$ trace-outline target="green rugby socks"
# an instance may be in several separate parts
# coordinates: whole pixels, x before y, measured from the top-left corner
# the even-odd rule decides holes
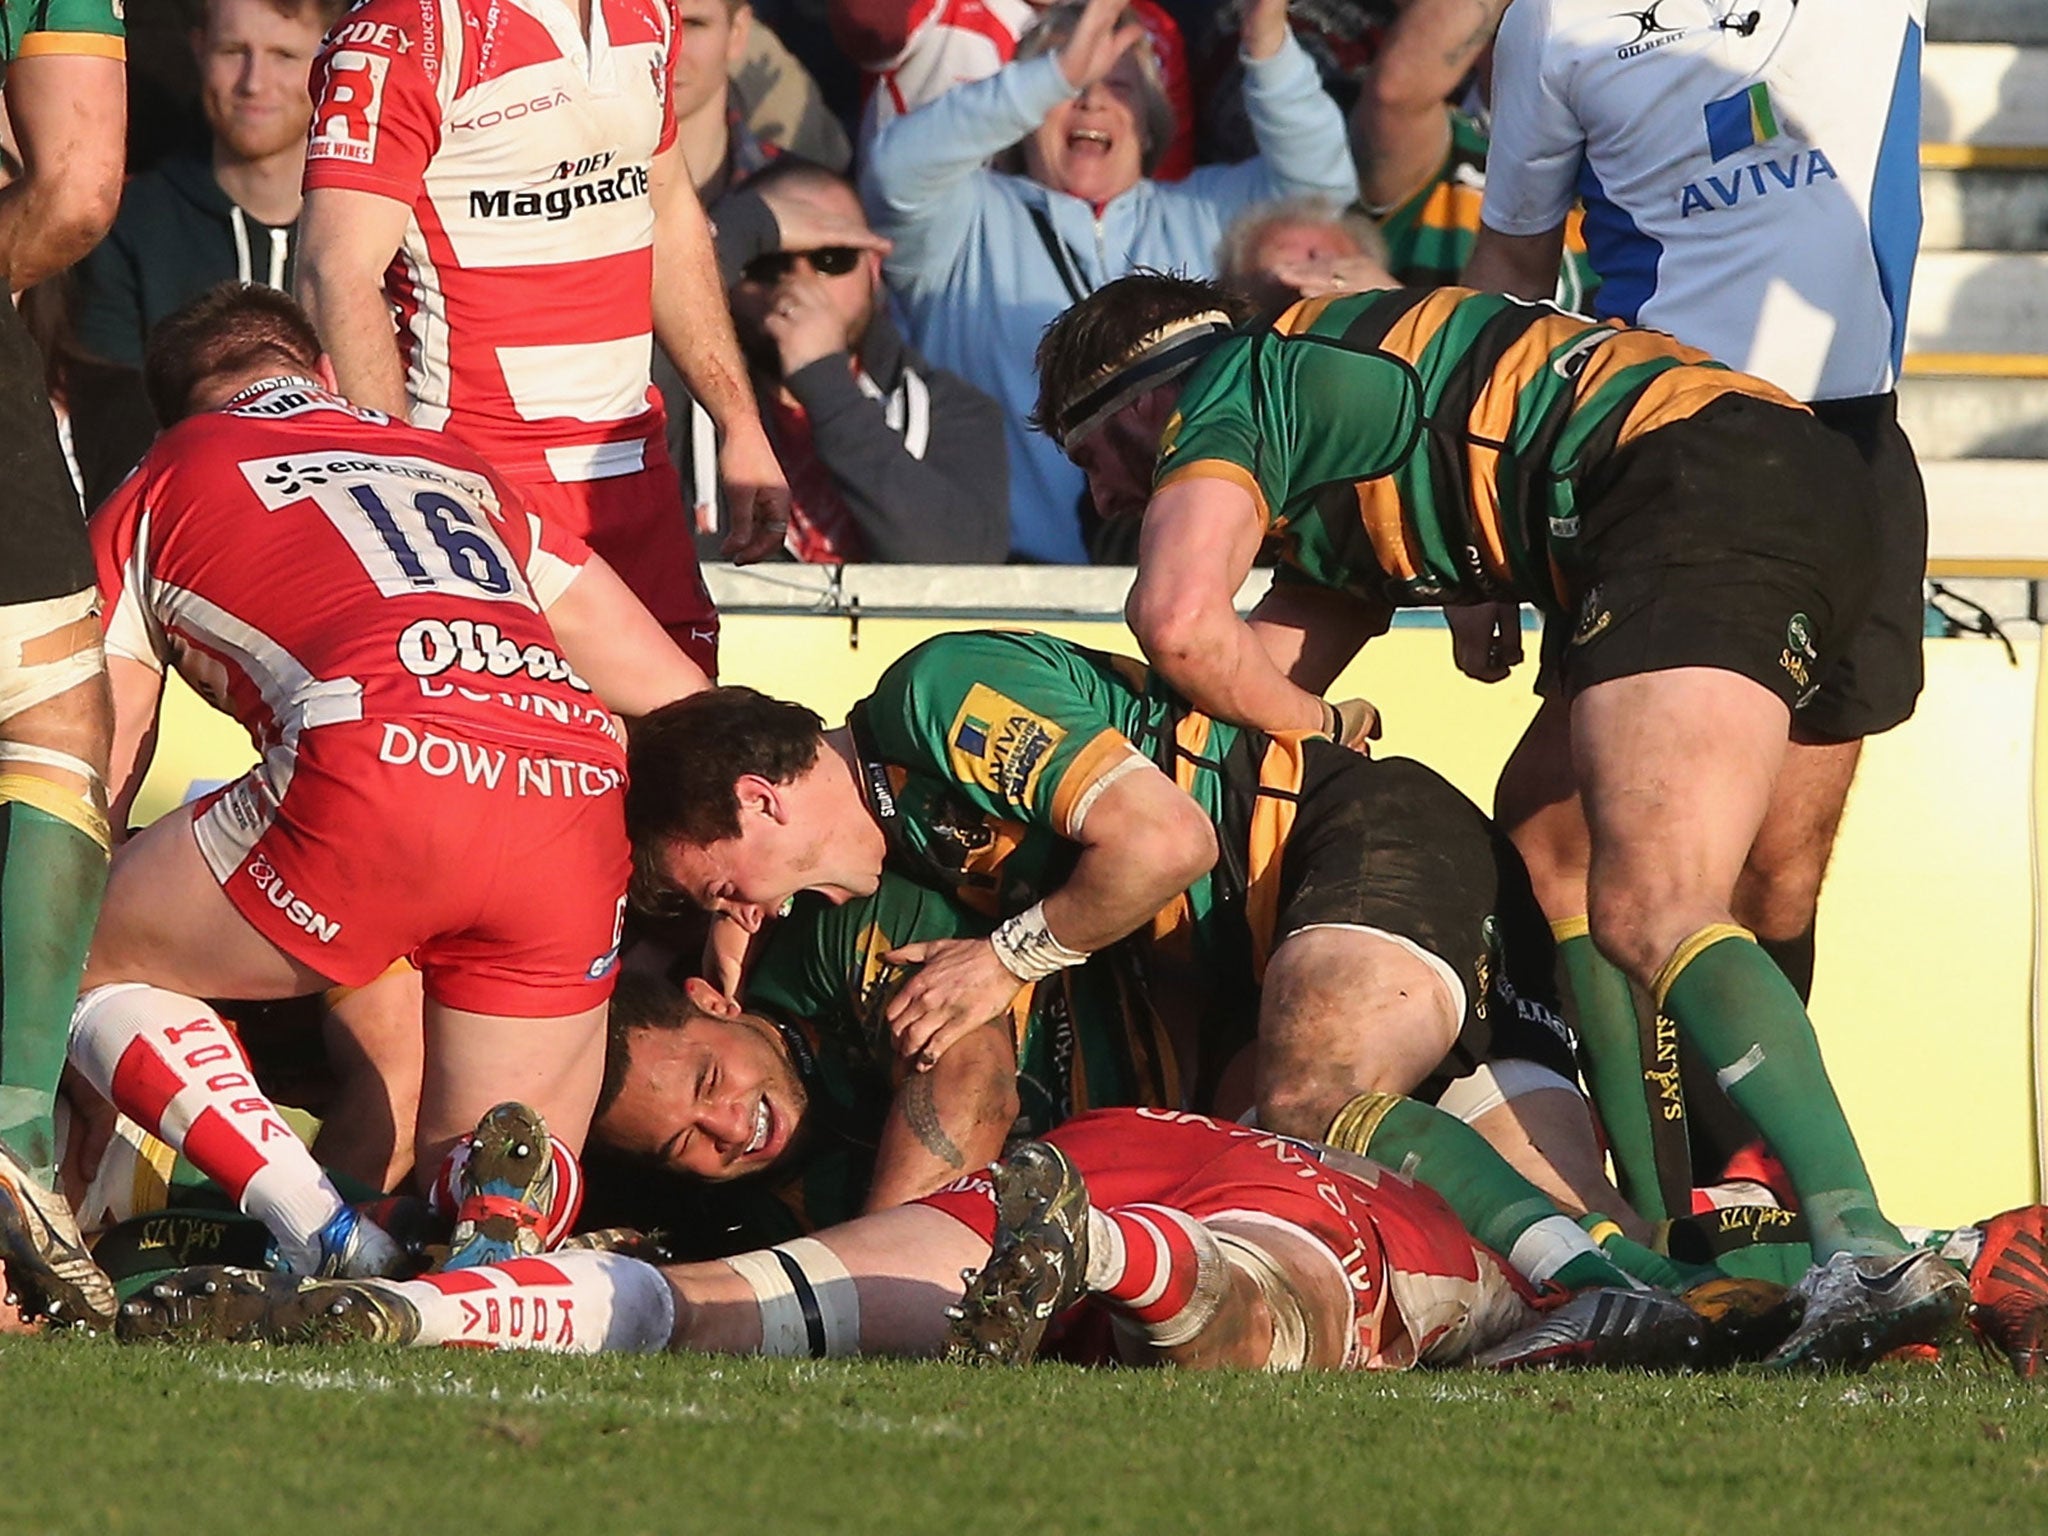
[[[1682,944],[1657,981],[1656,1000],[1695,1045],[1732,1099],[1754,1122],[1792,1177],[1818,1260],[1842,1251],[1860,1254],[1903,1253],[1908,1245],[1881,1213],[1861,1155],[1823,1065],[1812,1026],[1790,981],[1745,930],[1726,923],[1705,927]]]
[[[1430,1105],[1397,1095],[1370,1093],[1355,1097],[1335,1116],[1323,1139],[1331,1146],[1364,1155],[1425,1183],[1445,1200],[1469,1231],[1533,1282],[1552,1281],[1570,1290],[1600,1286],[1634,1287],[1635,1281],[1544,1193],[1514,1170],[1481,1135],[1454,1117]]]
[[[82,970],[106,881],[108,857],[105,823],[90,806],[47,781],[18,774],[0,775],[0,1138],[45,1186],[53,1186],[58,1150],[54,1143],[53,1111]]]
[[[1627,977],[1595,949],[1583,916],[1552,923],[1560,965],[1574,1009],[1582,1062],[1594,1108],[1607,1140],[1619,1188],[1634,1209],[1650,1221],[1662,1220],[1689,1210],[1692,1177],[1674,1036],[1663,1041],[1656,1020],[1645,1030]]]

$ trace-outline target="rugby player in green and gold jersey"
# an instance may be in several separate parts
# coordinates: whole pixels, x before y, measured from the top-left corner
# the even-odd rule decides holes
[[[949,895],[886,870],[875,893],[838,904],[808,893],[766,931],[737,1003],[695,977],[677,984],[628,967],[613,1003],[607,1069],[592,1135],[611,1148],[708,1182],[749,1179],[788,1210],[787,1227],[749,1202],[731,1201],[735,1214],[767,1241],[914,1199],[994,1158],[1011,1132],[1041,1133],[1086,1110],[1105,1107],[1176,1107],[1182,1102],[1181,1043],[1169,1037],[1150,1004],[1134,946],[1119,944],[1022,988],[999,1029],[977,1030],[930,1072],[908,1071],[895,1050],[884,1011],[911,967],[890,955],[906,944],[985,936],[995,924]]]
[[[0,303],[0,441],[5,443],[6,494],[0,506],[0,897],[0,1256],[9,1281],[54,1316],[110,1326],[115,1304],[113,1289],[87,1253],[55,1179],[54,1102],[80,975],[106,877],[109,841],[104,782],[113,724],[96,611],[97,587],[80,511],[45,390],[43,362],[12,304]],[[125,146],[125,49],[121,0],[5,0],[0,6],[0,58],[16,163],[0,194],[0,266],[15,294],[69,267],[104,236],[119,203]]]
[[[898,944],[881,958],[918,967],[881,1007],[897,1056],[934,1073],[941,1122],[971,1052],[1009,1046],[1007,1020],[1021,989],[1142,931],[1154,988],[1166,972],[1188,979],[1206,1007],[1194,1103],[1209,1106],[1223,1065],[1254,1040],[1252,1092],[1262,1125],[1293,1134],[1319,1134],[1353,1096],[1375,1090],[1445,1102],[1570,1209],[1620,1212],[1603,1172],[1555,998],[1553,950],[1516,855],[1472,803],[1426,767],[1400,758],[1370,760],[1311,733],[1240,731],[1191,710],[1139,664],[1039,634],[973,632],[938,636],[901,657],[842,727],[828,731],[812,712],[741,689],[719,689],[650,714],[634,731],[628,817],[642,876],[714,910],[776,906],[802,889],[841,902],[873,893],[885,865],[986,916],[989,932]]]
[[[1562,664],[1574,760],[1591,829],[1590,926],[1594,943],[1680,1026],[1791,1172],[1820,1258],[1808,1323],[1786,1347],[1787,1362],[1852,1355],[1874,1326],[1900,1340],[1940,1337],[1958,1322],[1966,1295],[1949,1270],[1914,1254],[1882,1213],[1797,993],[1729,911],[1734,882],[1768,805],[1795,711],[1811,696],[1868,602],[1875,576],[1861,522],[1873,499],[1860,457],[1772,384],[1731,371],[1660,333],[1589,321],[1547,305],[1450,287],[1306,300],[1256,325],[1215,285],[1139,273],[1100,288],[1050,327],[1041,345],[1039,419],[1084,470],[1104,516],[1143,512],[1138,574],[1126,613],[1152,664],[1201,710],[1262,730],[1314,729],[1328,712],[1320,693],[1397,606],[1444,605],[1461,645],[1484,647],[1499,634],[1460,632],[1461,611],[1521,600],[1571,624]],[[1277,549],[1281,578],[1247,621],[1231,603],[1262,545]]]

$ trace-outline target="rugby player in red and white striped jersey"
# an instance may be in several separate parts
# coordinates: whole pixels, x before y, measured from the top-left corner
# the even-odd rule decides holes
[[[172,667],[248,730],[260,761],[245,777],[138,834],[117,853],[71,1036],[71,1061],[130,1118],[183,1153],[273,1230],[284,1266],[297,1272],[374,1272],[397,1259],[388,1239],[353,1214],[256,1085],[230,1032],[200,997],[275,998],[367,983],[404,955],[424,977],[426,1066],[414,1142],[422,1182],[489,1105],[514,1097],[535,1105],[571,1151],[580,1145],[597,1093],[629,864],[621,792],[624,757],[611,711],[634,715],[706,682],[602,560],[530,515],[515,492],[460,442],[352,406],[325,387],[317,337],[285,295],[228,285],[166,320],[152,339],[146,377],[165,435],[91,523],[115,697],[114,800],[122,819],[148,766],[164,670]]]
[[[650,388],[651,345],[658,339],[721,431],[720,471],[732,505],[732,557],[754,559],[779,547],[789,499],[738,354],[702,211],[676,138],[670,103],[671,10],[660,0],[366,0],[331,31],[316,65],[298,284],[350,400],[464,438],[525,493],[545,520],[579,535],[608,560],[705,671],[715,671],[716,616],[696,565],[693,526],[665,451],[662,407]]]

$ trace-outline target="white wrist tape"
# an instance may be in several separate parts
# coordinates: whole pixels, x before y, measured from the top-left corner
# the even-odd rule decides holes
[[[1042,901],[1002,923],[990,937],[998,959],[1011,974],[1023,982],[1034,982],[1062,969],[1081,964],[1088,958],[1087,953],[1070,949],[1059,942],[1049,930]]]

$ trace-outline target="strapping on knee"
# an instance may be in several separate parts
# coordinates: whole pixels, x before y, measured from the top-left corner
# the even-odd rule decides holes
[[[1528,1094],[1545,1091],[1561,1091],[1577,1096],[1577,1087],[1550,1068],[1526,1059],[1510,1058],[1484,1064],[1449,1085],[1437,1101],[1437,1108],[1469,1125],[1491,1111],[1503,1107]]]
[[[1734,923],[1714,923],[1701,928],[1682,941],[1656,977],[1652,990],[1652,997],[1657,1008],[1662,1012],[1669,992],[1685,969],[1701,954],[1716,944],[1731,939],[1754,943],[1756,938],[1749,930]]]
[[[1272,1343],[1263,1369],[1272,1373],[1305,1370],[1310,1357],[1312,1339],[1307,1308],[1284,1270],[1250,1239],[1222,1230],[1216,1237],[1227,1264],[1247,1274],[1258,1288],[1272,1323]]]
[[[837,1255],[821,1241],[807,1237],[774,1247],[729,1257],[723,1261],[748,1283],[759,1309],[762,1337],[760,1354],[781,1357],[837,1358],[857,1353],[860,1340],[860,1311],[857,1284]]]
[[[0,806],[15,804],[26,806],[74,828],[104,850],[111,850],[111,836],[104,782],[90,764],[66,754],[16,743],[0,743]],[[74,790],[42,776],[5,770],[8,762],[30,762],[59,769],[87,780],[85,790]]]
[[[96,619],[98,595],[94,587],[79,592],[41,601],[0,606],[0,723],[104,673],[104,649]],[[83,638],[65,650],[63,631],[77,626]]]

